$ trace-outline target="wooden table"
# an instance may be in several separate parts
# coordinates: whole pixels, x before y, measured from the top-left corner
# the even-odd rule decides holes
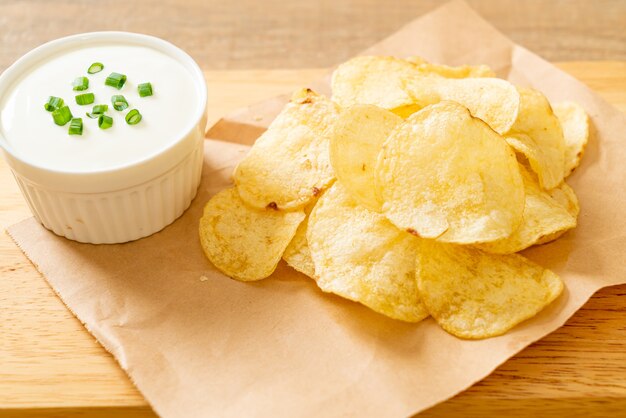
[[[72,0],[43,1],[39,0],[0,0],[0,71],[24,53],[43,42],[68,34],[98,30],[126,30],[148,33],[168,39],[186,50],[206,69],[295,68],[316,68],[329,67],[348,58],[395,31],[410,20],[443,4],[443,0],[160,0],[106,0],[102,1]],[[472,7],[513,40],[552,61],[599,60],[626,60],[626,0],[467,0]]]
[[[233,108],[296,88],[307,80],[314,79],[325,70],[276,70],[214,71],[225,69],[327,67],[347,58],[389,34],[408,21],[442,3],[438,0],[291,0],[185,0],[133,0],[83,1],[0,0],[0,72],[25,52],[48,40],[74,33],[97,30],[128,30],[161,36],[186,49],[206,70],[213,99],[208,112],[213,120]],[[154,417],[153,412],[109,354],[85,331],[5,233],[0,234],[0,417],[107,417],[111,416]],[[424,416],[478,416],[508,414],[512,416],[625,416],[626,398],[626,285],[602,290],[560,330],[528,348],[499,368],[493,375],[449,401],[428,411]],[[551,60],[626,60],[626,0],[468,0],[472,7],[512,39]],[[626,112],[626,63],[606,63],[568,63],[560,66],[583,80]],[[0,159],[0,226],[8,226],[29,214],[5,164]]]
[[[115,413],[127,417],[154,417],[153,412],[111,356],[94,340],[54,294],[34,267],[4,233],[0,235],[0,417],[109,417]],[[462,415],[468,417],[500,416],[505,413],[511,417],[550,416],[582,416],[586,417],[625,416],[626,406],[626,285],[604,289],[593,297],[564,327],[528,348],[496,370],[494,374],[452,399],[426,412],[424,416],[441,417]],[[320,76],[325,70],[263,70],[211,71],[206,73],[210,91],[209,118],[213,121],[230,110],[258,100],[295,89]],[[626,112],[626,62],[560,63],[562,68],[586,82],[608,100]],[[3,160],[0,164],[0,225],[8,225],[30,215],[10,174]]]

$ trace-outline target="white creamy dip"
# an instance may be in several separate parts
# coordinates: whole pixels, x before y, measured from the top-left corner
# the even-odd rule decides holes
[[[170,56],[149,47],[120,43],[92,44],[63,51],[43,60],[21,76],[0,99],[0,130],[16,156],[34,165],[49,169],[68,172],[90,172],[114,169],[147,159],[170,146],[197,123],[197,110],[201,96],[192,74],[180,63]],[[43,108],[49,96],[62,97],[74,116],[83,119],[83,135],[68,135],[69,123],[60,127],[53,122],[51,113]],[[107,115],[113,118],[113,126],[105,130],[99,129],[97,119],[90,119],[85,115],[97,104],[107,104],[109,108]],[[105,79],[112,72],[126,74],[127,81],[121,90],[105,85]],[[111,101],[112,95],[124,95],[130,106],[124,111],[114,111]],[[124,118],[131,109],[138,109],[143,118],[138,125],[128,125]],[[89,78],[89,89],[82,91],[73,91],[72,86],[74,79],[83,76]],[[92,93],[96,96],[93,104],[81,106],[76,104],[75,95]],[[140,97],[136,86],[148,82],[152,84],[153,96]],[[105,68],[97,74],[88,74],[87,70],[93,62],[101,62]]]

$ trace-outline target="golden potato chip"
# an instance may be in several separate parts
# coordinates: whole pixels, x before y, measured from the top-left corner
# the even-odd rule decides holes
[[[238,194],[235,187],[221,191],[206,204],[199,228],[200,242],[207,257],[220,271],[233,278],[244,281],[258,280],[268,277],[275,269],[285,249],[294,236],[299,225],[305,217],[303,210],[287,212],[270,209],[257,209],[246,205]]]
[[[552,199],[557,202],[576,220],[580,211],[578,200],[572,188],[564,182],[548,192]],[[544,244],[555,240],[568,231],[566,230],[561,230],[542,237],[537,241],[536,245]]]
[[[519,323],[534,316],[559,296],[563,288],[562,282],[557,275],[517,254],[503,255],[491,254],[469,247],[441,243],[431,240],[421,240],[418,249],[416,274],[420,293],[427,309],[440,326],[450,333],[459,337],[471,339],[485,338],[501,335]]]
[[[412,115],[414,113],[422,109],[422,105],[412,104],[410,105],[406,105],[390,109],[391,112],[400,117],[403,119],[405,119]]]
[[[455,67],[439,64],[430,63],[418,56],[412,56],[405,59],[407,61],[415,65],[419,71],[425,74],[429,74],[436,75],[448,78],[459,78],[482,77],[495,77],[496,75],[492,69],[486,65],[464,65]]]
[[[356,105],[342,111],[336,123],[330,139],[330,161],[337,178],[356,201],[374,211],[380,211],[382,202],[374,187],[374,170],[378,156],[384,142],[394,128],[402,122],[402,118],[384,109],[371,105]]]
[[[510,130],[516,120],[520,105],[519,94],[513,85],[504,80],[493,78],[468,78],[456,79],[418,76],[407,80],[405,89],[409,92],[413,100],[411,104],[406,104],[390,109],[394,113],[404,118],[428,105],[437,103],[443,100],[448,100],[457,102],[468,108],[472,114],[486,122],[492,129],[501,134]]]
[[[394,57],[380,56],[358,56],[340,65],[332,74],[331,86],[332,90],[332,99],[342,107],[348,107],[358,104],[372,104],[386,109],[390,109],[413,104],[414,100],[406,87],[407,80],[417,75],[416,67],[408,62]]]
[[[512,128],[505,136],[511,146],[526,157],[532,169],[537,173],[541,186],[545,189],[550,189],[560,184],[564,177],[564,164],[565,148],[562,129],[558,119],[554,114],[548,101],[542,93],[532,89],[518,88],[521,98],[519,115]]]
[[[516,88],[505,80],[493,78],[445,78],[420,71],[417,66],[401,59],[390,57],[367,56],[354,58],[339,66],[333,74],[332,81],[333,100],[343,107],[347,107],[357,104],[371,104],[390,110],[403,117],[428,105],[437,103],[443,100],[455,101],[468,108],[473,115],[485,121],[499,134],[510,130],[517,118],[520,105],[520,95]]]
[[[425,238],[436,238],[442,241],[469,244],[493,241],[509,236],[521,224],[524,207],[524,188],[515,155],[504,139],[481,120],[473,117],[466,108],[454,102],[442,102],[423,109],[413,115],[390,134],[379,156],[376,169],[376,186],[383,201],[383,214],[399,228]]]
[[[307,89],[295,93],[291,101],[276,118],[265,133],[261,135],[246,156],[235,169],[234,180],[241,198],[248,204],[257,208],[292,209],[301,208],[318,195],[334,178],[328,155],[328,142],[327,131],[333,124],[338,114],[338,107],[326,98]]]
[[[309,217],[307,237],[312,258],[314,262],[317,284],[323,291],[333,293],[354,301],[359,302],[377,312],[393,318],[416,323],[428,316],[421,302],[415,278],[415,248],[416,238],[396,228],[382,216],[359,205],[351,198],[340,183],[336,182],[320,199]]]
[[[587,114],[581,106],[573,102],[564,102],[555,104],[553,109],[556,116],[561,124],[563,132],[565,144],[565,168],[564,177],[569,176],[574,169],[579,165],[589,138],[589,119]]]
[[[449,100],[457,102],[469,109],[472,115],[483,120],[495,131],[501,134],[510,130],[516,120],[520,107],[520,97],[515,87],[505,80],[494,78],[439,79],[434,85],[424,78],[416,78],[410,83],[411,91],[416,99],[416,103],[425,105],[435,103],[440,100],[433,101],[433,97],[436,93],[442,100]],[[433,91],[429,92],[429,86]]]
[[[508,237],[495,241],[478,245],[478,248],[491,253],[508,254],[517,252],[536,244],[545,243],[547,239],[552,240],[561,235],[568,230],[576,226],[576,217],[571,214],[564,204],[552,198],[550,194],[540,187],[534,173],[529,172],[525,167],[520,166],[525,189],[525,204],[522,225]]]
[[[573,189],[564,181],[563,183],[548,192],[553,199],[561,204],[574,218],[578,217],[580,210],[578,199]]]
[[[291,267],[309,277],[314,278],[315,276],[315,267],[311,255],[306,235],[308,227],[308,219],[311,211],[317,202],[317,199],[305,206],[305,213],[307,217],[300,224],[293,238],[284,251],[283,258]]]

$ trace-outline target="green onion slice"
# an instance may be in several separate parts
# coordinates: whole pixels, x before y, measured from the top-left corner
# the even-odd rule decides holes
[[[115,110],[120,111],[125,110],[129,106],[127,101],[123,95],[114,95],[111,97],[111,101]]]
[[[134,109],[130,111],[129,111],[125,118],[126,122],[130,125],[135,125],[139,123],[142,119],[142,115],[140,114],[138,110]]]
[[[87,71],[90,74],[94,74],[99,72],[103,70],[104,69],[104,65],[103,64],[99,62],[96,62],[91,64]]]
[[[77,77],[72,84],[74,92],[75,91],[83,91],[88,89],[89,85],[89,81],[87,77]]]
[[[69,135],[82,135],[83,130],[83,126],[82,119],[80,118],[72,118],[70,122],[69,130],[68,131]]]
[[[107,115],[101,114],[98,119],[98,126],[102,129],[106,129],[110,128],[113,124],[113,119]]]
[[[51,112],[63,106],[65,101],[61,98],[53,96],[50,96],[47,103],[44,104],[44,108],[49,112]]]
[[[69,122],[72,118],[72,114],[68,106],[62,106],[52,112],[52,116],[55,124],[60,125],[58,126],[63,126]]]
[[[101,114],[103,114],[108,111],[108,105],[106,104],[100,104],[94,106],[91,113],[86,113],[86,114],[89,118],[94,119],[98,118]]]
[[[107,77],[105,81],[105,85],[109,86],[114,87],[119,90],[123,87],[125,83],[127,78],[126,75],[121,74],[113,72]]]
[[[143,83],[138,85],[138,90],[140,97],[145,97],[154,95],[153,94],[152,86],[149,82],[147,83]]]
[[[84,93],[86,94],[82,94],[75,96],[76,103],[79,105],[86,105],[94,103],[95,97],[93,93]]]
[[[108,105],[106,104],[98,104],[100,105],[95,105],[93,108],[92,113],[97,114],[102,114],[108,111]]]

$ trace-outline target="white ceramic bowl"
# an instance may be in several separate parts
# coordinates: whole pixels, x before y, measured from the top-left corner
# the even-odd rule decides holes
[[[91,243],[120,243],[138,239],[155,233],[174,221],[188,208],[197,191],[200,179],[203,159],[203,141],[206,122],[207,90],[202,71],[190,56],[169,42],[151,36],[122,32],[96,32],[70,36],[52,41],[36,48],[19,59],[0,76],[0,99],[24,72],[47,57],[67,49],[91,43],[122,43],[150,47],[173,58],[187,69],[198,90],[198,105],[194,112],[192,125],[180,127],[181,137],[174,138],[168,147],[139,161],[107,170],[83,172],[54,170],[29,162],[27,157],[17,155],[0,128],[0,147],[35,218],[54,233],[80,242]]]

